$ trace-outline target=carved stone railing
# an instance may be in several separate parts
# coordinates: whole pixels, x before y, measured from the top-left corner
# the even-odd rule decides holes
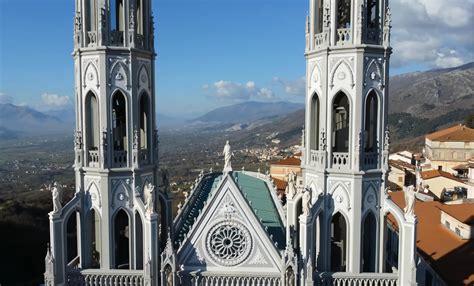
[[[315,45],[316,47],[324,45],[326,41],[325,40],[325,34],[323,33],[318,33],[320,34],[316,34],[315,37],[314,42],[315,40]]]
[[[337,29],[336,38],[336,45],[345,45],[350,43],[352,39],[351,30],[350,28],[345,28],[343,29]]]
[[[67,268],[70,269],[78,269],[80,265],[80,256],[77,256],[67,264]]]
[[[380,29],[374,28],[368,28],[366,31],[365,37],[366,43],[371,44],[377,45],[381,44],[381,36]]]
[[[133,285],[140,286],[145,285],[145,276],[143,270],[105,270],[93,269],[95,270],[90,270],[74,271],[68,272],[68,281],[67,285],[77,285],[86,286],[99,285],[103,286],[122,285]]]
[[[350,167],[349,153],[345,152],[333,152],[332,155],[332,168],[335,169],[349,169]]]
[[[124,32],[122,31],[113,30],[111,33],[111,38],[110,40],[112,45],[122,46],[124,43]]]
[[[115,151],[117,150],[113,151],[113,167],[117,168],[126,167],[127,167],[127,152],[125,151]]]
[[[394,273],[362,273],[358,274],[350,273],[342,273],[317,273],[314,278],[316,285],[323,286],[370,286],[398,286],[398,274]]]
[[[144,35],[138,34],[135,37],[135,44],[137,48],[144,49],[145,42],[145,38]]]
[[[311,166],[320,167],[324,167],[325,158],[325,153],[324,151],[314,150],[310,150],[310,164]]]
[[[91,31],[87,32],[87,46],[91,47],[96,46],[97,42],[97,35],[95,31]]]
[[[147,149],[140,149],[139,152],[139,161],[141,165],[145,165],[149,164],[149,150]]]
[[[363,156],[363,168],[366,169],[377,169],[378,167],[378,153],[374,152],[366,152]]]
[[[95,168],[99,167],[99,160],[100,156],[99,155],[99,151],[97,150],[89,150],[88,153],[88,166],[91,167]]]
[[[274,286],[278,286],[282,285],[280,277],[251,277],[229,276],[217,276],[211,275],[209,276],[196,276],[192,278],[192,285],[209,285],[216,286],[239,285],[257,285]]]

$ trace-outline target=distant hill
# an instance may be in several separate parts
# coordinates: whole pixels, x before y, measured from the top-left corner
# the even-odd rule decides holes
[[[288,114],[300,109],[304,108],[304,104],[285,102],[260,102],[251,101],[215,109],[191,121],[191,122],[214,123],[246,123],[268,117],[277,116]]]
[[[0,128],[2,136],[2,139],[13,139],[20,135],[38,135],[61,134],[68,132],[72,133],[72,124],[63,121],[57,117],[46,114],[26,106],[18,106],[11,104],[0,104]]]
[[[474,62],[462,66],[446,69],[439,69],[422,72],[411,73],[395,76],[390,79],[390,86],[389,109],[390,113],[407,113],[416,117],[432,119],[441,115],[444,115],[456,110],[474,110]]]

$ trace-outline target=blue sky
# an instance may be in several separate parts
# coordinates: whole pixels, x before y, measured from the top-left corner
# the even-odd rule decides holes
[[[158,111],[168,115],[186,117],[197,115],[215,107],[248,100],[284,100],[301,102],[304,70],[304,27],[308,0],[154,0],[157,62],[156,85]],[[0,102],[29,105],[40,110],[60,109],[71,105],[73,93],[73,79],[72,42],[74,5],[72,0],[0,0]],[[447,67],[462,64],[473,60],[473,0],[392,0],[394,23],[393,39],[394,53],[391,73],[395,74],[437,67]]]

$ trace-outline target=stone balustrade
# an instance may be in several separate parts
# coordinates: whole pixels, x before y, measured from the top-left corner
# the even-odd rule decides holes
[[[336,45],[345,45],[350,43],[352,39],[351,30],[350,28],[344,28],[342,29],[337,29],[336,38]]]
[[[127,152],[125,151],[119,151],[115,150],[114,152],[113,150],[113,167],[117,168],[126,167],[127,167]]]
[[[149,164],[149,150],[147,149],[140,149],[139,152],[139,161],[141,165],[145,165]]]
[[[199,276],[193,278],[193,285],[212,286],[228,286],[232,285],[247,286],[261,285],[270,286],[278,286],[282,285],[280,277],[247,277],[225,276]]]
[[[326,44],[326,38],[324,33],[318,33],[320,34],[316,34],[314,39],[314,43],[316,47],[322,46],[322,45]]]
[[[102,286],[123,285],[129,285],[140,286],[145,285],[145,277],[143,270],[110,270],[88,269],[89,270],[76,271],[72,271],[68,272],[68,281],[67,285],[93,286],[98,285]],[[107,273],[103,272],[107,271]]]
[[[378,167],[378,153],[374,152],[368,152],[364,154],[363,159],[363,168],[366,169],[377,169]]]
[[[379,45],[381,44],[381,36],[380,29],[374,28],[369,28],[366,30],[365,39],[366,37],[366,42],[370,44]]]
[[[91,167],[95,168],[99,167],[99,160],[100,156],[99,155],[99,151],[97,150],[89,150],[88,153],[88,166]]]
[[[87,32],[87,46],[91,47],[96,46],[97,42],[97,33],[94,31],[91,31]]]
[[[335,169],[349,169],[350,167],[349,153],[345,152],[333,152],[332,155],[332,168]]]
[[[325,158],[325,153],[324,151],[314,150],[310,150],[310,165],[316,167],[324,167]]]
[[[316,285],[323,286],[388,286],[398,286],[398,274],[394,273],[362,273],[358,274],[341,272],[342,273],[318,273],[315,278]]]
[[[113,30],[111,33],[111,36],[110,41],[112,45],[122,46],[124,43],[124,32],[122,31]]]

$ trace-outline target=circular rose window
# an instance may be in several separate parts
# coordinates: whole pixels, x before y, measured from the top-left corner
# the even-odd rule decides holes
[[[207,239],[207,250],[214,261],[225,266],[234,266],[244,261],[248,256],[251,250],[251,238],[249,232],[246,227],[238,223],[232,222],[221,222],[213,227],[208,234]]]

